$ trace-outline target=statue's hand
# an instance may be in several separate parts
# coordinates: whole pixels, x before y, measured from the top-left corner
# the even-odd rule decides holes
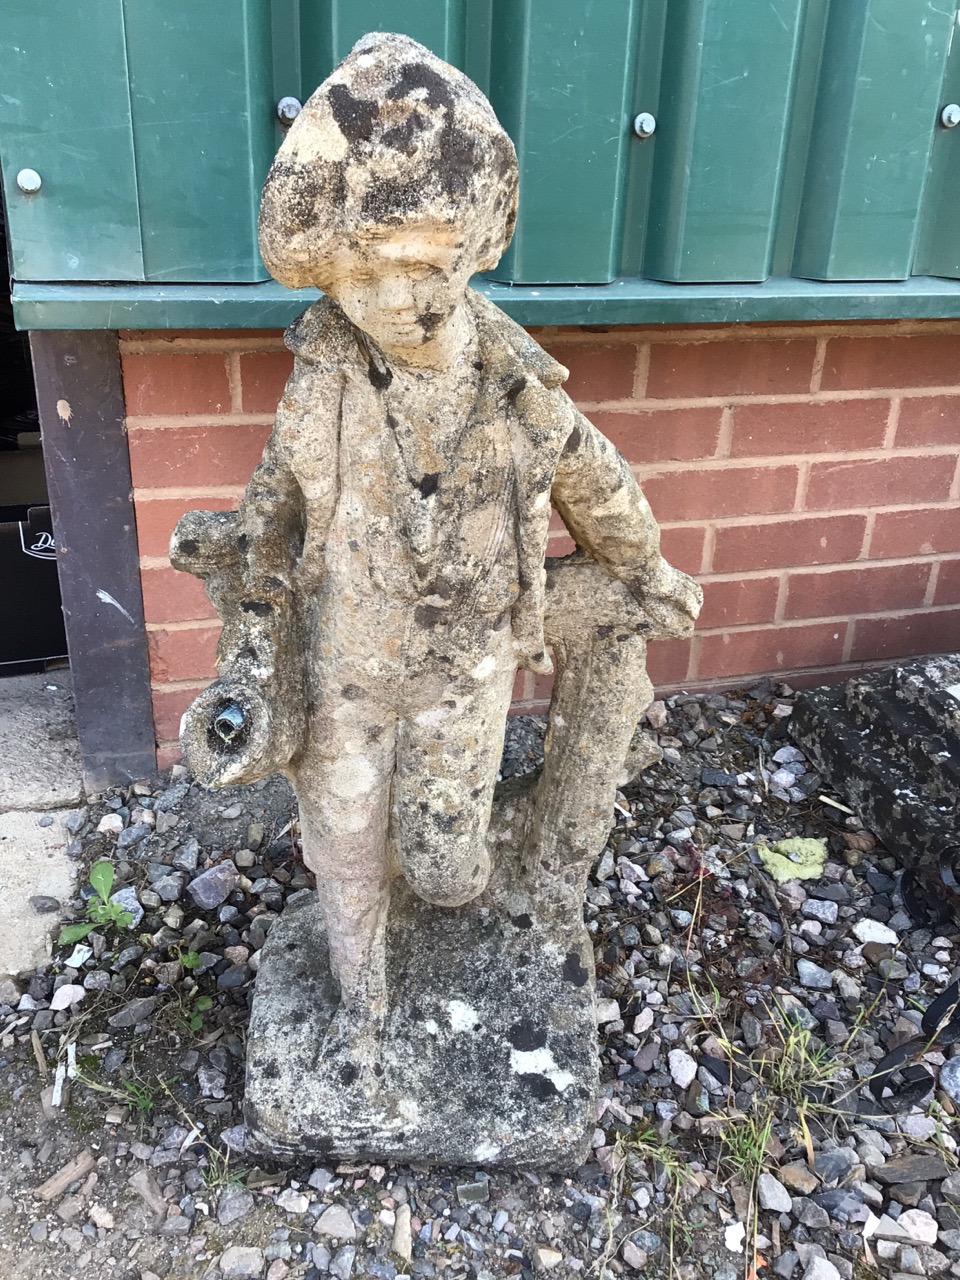
[[[631,584],[632,590],[644,609],[652,625],[650,634],[663,637],[683,637],[691,634],[702,605],[703,597],[702,589],[691,577],[677,569],[661,557],[652,572]]]

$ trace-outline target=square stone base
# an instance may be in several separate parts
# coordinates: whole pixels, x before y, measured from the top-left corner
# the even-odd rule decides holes
[[[391,1010],[384,1045],[383,1094],[373,1107],[357,1088],[333,1074],[318,1051],[338,1001],[338,985],[330,973],[325,936],[313,893],[296,895],[272,927],[262,953],[248,1039],[245,1109],[249,1150],[277,1158],[349,1158],[448,1165],[495,1165],[571,1171],[584,1161],[596,1117],[597,1047],[592,943],[578,919],[562,933],[552,919],[541,919],[515,895],[492,888],[474,903],[452,910],[420,903],[402,884],[395,890],[388,941]]]

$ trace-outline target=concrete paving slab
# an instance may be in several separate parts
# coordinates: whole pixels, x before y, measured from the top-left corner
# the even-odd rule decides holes
[[[66,812],[53,813],[34,810],[0,813],[0,975],[14,975],[29,971],[49,960],[51,953],[51,934],[58,928],[62,912],[59,908],[66,905],[73,896],[77,866],[65,853],[69,837],[64,825]],[[51,818],[51,825],[39,825]]]
[[[81,799],[82,771],[79,743],[76,736],[72,690],[68,669],[44,673],[0,679],[0,810],[40,810],[76,806]]]

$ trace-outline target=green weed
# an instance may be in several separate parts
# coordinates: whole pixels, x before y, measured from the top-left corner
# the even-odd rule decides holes
[[[58,936],[58,945],[67,945],[81,940],[97,927],[124,928],[132,923],[133,915],[118,903],[111,900],[110,896],[114,881],[114,867],[108,859],[101,859],[91,866],[90,882],[95,894],[87,903],[87,921],[65,925]]]

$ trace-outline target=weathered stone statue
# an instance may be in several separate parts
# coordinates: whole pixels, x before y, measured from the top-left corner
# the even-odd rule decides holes
[[[317,876],[319,904],[308,894],[274,926],[263,955],[250,1031],[246,1107],[251,1140],[266,1151],[562,1166],[581,1161],[593,1115],[596,1068],[592,945],[581,921],[584,880],[610,829],[614,793],[651,691],[645,672],[646,639],[689,633],[702,600],[698,586],[661,559],[658,528],[626,462],[562,392],[566,370],[467,282],[496,264],[510,240],[518,201],[516,152],[481,91],[466,77],[405,36],[367,35],[306,103],[278,154],[264,188],[260,225],[262,257],[275,278],[290,287],[319,286],[325,294],[286,333],[296,359],[262,460],[236,513],[190,512],[177,527],[170,552],[175,566],[203,577],[224,624],[217,680],[185,714],[181,740],[197,779],[213,787],[287,773],[299,797],[304,859]],[[557,674],[542,774],[496,793],[506,718],[517,668]],[[543,562],[552,503],[580,548],[568,559]],[[651,757],[639,737],[632,746],[632,773]]]

